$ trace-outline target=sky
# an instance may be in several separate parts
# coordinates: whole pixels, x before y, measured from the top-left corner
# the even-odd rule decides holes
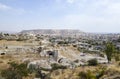
[[[107,32],[111,33],[112,32],[116,33],[120,33],[120,0],[0,0],[0,31],[15,31],[15,32],[23,30],[36,29],[76,29],[87,32]]]

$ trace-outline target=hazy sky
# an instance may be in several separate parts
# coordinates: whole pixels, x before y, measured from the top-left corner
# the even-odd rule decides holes
[[[119,32],[120,34],[120,0],[0,0],[0,31],[20,31],[24,29],[77,29],[88,32]]]

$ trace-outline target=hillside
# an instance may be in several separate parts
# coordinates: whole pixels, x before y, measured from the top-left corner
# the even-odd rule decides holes
[[[70,30],[64,29],[60,30],[50,29],[37,29],[35,30],[24,30],[19,33],[26,34],[27,33],[38,34],[51,35],[78,35],[83,34],[85,33],[79,30]]]

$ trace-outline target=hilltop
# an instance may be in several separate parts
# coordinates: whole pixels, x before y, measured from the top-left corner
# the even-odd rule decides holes
[[[52,35],[78,35],[86,33],[79,30],[75,30],[67,29],[59,29],[61,30],[55,29],[37,29],[35,30],[24,30],[19,33],[26,34],[24,33],[30,34],[28,33],[37,34]]]

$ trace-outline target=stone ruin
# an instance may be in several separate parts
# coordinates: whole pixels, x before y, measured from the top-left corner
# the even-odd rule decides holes
[[[56,62],[58,58],[58,50],[53,50],[55,51],[47,51],[47,55],[50,56],[48,57],[54,59]]]
[[[34,67],[36,69],[40,68],[43,67],[41,68],[51,69],[51,67],[49,63],[48,64],[48,60],[35,60],[30,62],[29,61],[27,68],[30,68],[30,66]]]
[[[52,60],[57,62],[58,56],[58,50],[43,50],[43,51],[39,53],[41,57],[45,57],[49,59],[51,61]]]
[[[0,55],[5,55],[7,53],[4,51],[0,51]]]

